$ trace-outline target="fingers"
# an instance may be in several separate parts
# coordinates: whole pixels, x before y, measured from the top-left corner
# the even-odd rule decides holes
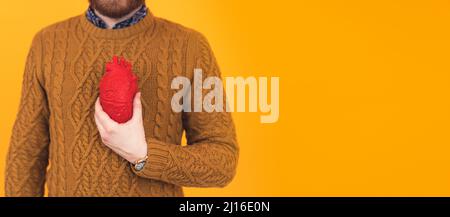
[[[141,120],[142,118],[142,105],[140,97],[141,97],[141,93],[139,91],[135,96],[133,102],[133,113],[132,120]]]
[[[97,127],[100,134],[100,135],[104,135],[105,134],[105,130],[101,123],[99,121],[96,115],[94,115],[94,119]]]
[[[95,117],[97,122],[98,120],[98,125],[101,125],[105,131],[107,131],[112,128],[114,128],[117,124],[116,122],[109,117],[109,115],[104,112],[102,108],[98,97],[97,100],[95,104]]]
[[[95,104],[95,112],[99,111],[103,111],[103,108],[101,106],[99,97],[97,97]]]

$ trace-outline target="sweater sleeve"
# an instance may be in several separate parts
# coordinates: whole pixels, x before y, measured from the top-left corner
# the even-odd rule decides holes
[[[40,77],[41,71],[39,59],[41,59],[42,47],[39,33],[34,39],[30,50],[28,54],[23,79],[21,97],[18,113],[13,128],[8,154],[7,153],[5,180],[5,192],[6,196],[43,196],[44,192],[44,184],[46,172],[46,168],[48,164],[48,155],[49,135],[48,124],[49,112],[45,90],[42,85],[42,77]]]
[[[235,174],[238,161],[239,149],[236,139],[235,128],[230,113],[225,111],[225,101],[223,101],[223,111],[203,112],[183,112],[183,127],[186,132],[187,142],[187,146],[183,146],[168,144],[152,139],[148,139],[148,158],[147,163],[143,170],[135,173],[143,177],[160,180],[180,186],[191,187],[223,187],[229,184],[232,180]],[[201,34],[195,32],[189,41],[193,52],[192,56],[194,60],[192,66],[187,69],[192,73],[195,69],[202,69],[203,73],[203,79],[212,76],[220,77],[219,69],[216,61],[208,42]],[[203,97],[210,91],[203,90]]]

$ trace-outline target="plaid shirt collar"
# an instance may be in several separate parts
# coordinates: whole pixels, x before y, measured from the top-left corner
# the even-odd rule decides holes
[[[114,25],[112,29],[119,29],[128,27],[137,23],[143,19],[147,14],[148,11],[146,5],[142,5],[140,9],[131,17],[128,19]],[[105,29],[107,28],[106,24],[100,17],[95,14],[94,10],[90,7],[89,7],[86,13],[86,16],[88,20],[96,26],[100,28]]]

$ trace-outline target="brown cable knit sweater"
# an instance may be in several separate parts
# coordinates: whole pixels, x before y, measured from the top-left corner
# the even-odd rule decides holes
[[[193,78],[194,68],[201,68],[204,73],[203,78],[214,75],[221,76],[209,44],[202,35],[192,30],[156,17],[150,13],[142,21],[126,29],[110,30],[97,28],[81,15],[53,25],[42,30],[34,38],[25,69],[20,107],[14,127],[7,159],[5,190],[7,196],[42,196],[44,192],[44,183],[47,183],[49,196],[184,196],[181,186],[202,187],[221,187],[227,185],[234,176],[238,158],[238,150],[233,122],[228,112],[206,112],[176,113],[171,110],[171,98],[176,91],[170,88],[171,79],[179,75]],[[102,144],[93,116],[95,101],[98,95],[98,83],[104,71],[104,65],[115,55],[123,56],[133,63],[133,70],[139,78],[139,88],[142,94],[144,125],[147,138],[149,158],[143,172],[133,172],[129,163]],[[181,146],[182,130],[186,131],[188,146]]]

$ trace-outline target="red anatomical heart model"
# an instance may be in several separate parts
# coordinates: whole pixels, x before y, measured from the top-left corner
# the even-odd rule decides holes
[[[138,90],[137,77],[133,73],[131,64],[122,58],[120,59],[114,55],[112,62],[108,62],[106,65],[106,71],[100,82],[100,103],[104,111],[114,120],[119,123],[124,123],[132,118],[133,110],[133,99]]]

